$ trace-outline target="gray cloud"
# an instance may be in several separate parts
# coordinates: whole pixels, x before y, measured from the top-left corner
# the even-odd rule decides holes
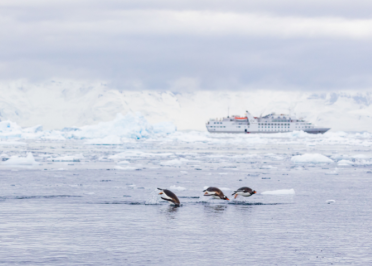
[[[372,4],[362,1],[288,1],[202,1],[109,1],[3,1],[0,5],[0,30],[0,79],[5,80],[21,79],[40,80],[55,78],[72,79],[100,79],[119,89],[153,89],[179,91],[207,89],[253,89],[257,88],[280,89],[328,90],[341,89],[366,89],[372,86],[371,63],[372,20],[366,10],[371,10]]]

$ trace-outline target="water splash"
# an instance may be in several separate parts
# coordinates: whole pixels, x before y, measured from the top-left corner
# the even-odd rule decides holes
[[[158,192],[159,194],[159,190],[157,189],[154,190],[150,193],[149,198],[145,201],[145,205],[155,205],[160,204],[160,198]]]

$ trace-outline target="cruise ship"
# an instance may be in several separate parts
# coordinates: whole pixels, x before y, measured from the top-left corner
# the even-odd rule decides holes
[[[311,123],[302,119],[298,119],[292,115],[279,114],[272,113],[268,115],[261,117],[254,117],[246,110],[246,116],[242,117],[236,116],[227,117],[220,119],[210,119],[206,124],[207,130],[211,133],[276,133],[298,131],[302,131],[313,134],[322,134],[328,131],[331,128],[326,128],[316,127]]]

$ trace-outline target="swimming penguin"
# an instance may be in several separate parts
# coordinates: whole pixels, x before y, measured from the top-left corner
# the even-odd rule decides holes
[[[173,203],[176,207],[180,206],[180,202],[177,196],[172,192],[170,190],[158,188],[158,190],[160,190],[162,191],[158,194],[160,195],[164,195],[161,198],[164,200],[168,201],[171,205]]]
[[[238,195],[241,195],[245,197],[253,196],[251,195],[256,194],[256,191],[255,191],[248,187],[242,187],[240,188],[231,195],[235,195],[234,198],[235,199],[236,199]]]
[[[211,196],[216,199],[230,200],[223,194],[223,193],[219,188],[213,187],[209,187],[203,191],[204,193],[205,191],[204,196]]]

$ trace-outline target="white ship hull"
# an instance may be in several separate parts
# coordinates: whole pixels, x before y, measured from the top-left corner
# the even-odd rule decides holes
[[[206,125],[207,130],[211,133],[219,133],[252,134],[287,133],[285,132],[302,131],[312,134],[322,134],[328,131],[331,128],[324,128],[316,127],[310,123],[304,120],[295,118],[288,115],[280,114],[282,115],[271,114],[264,117],[254,117],[247,111],[245,117],[240,117],[236,116],[228,117],[220,119],[211,119]]]

